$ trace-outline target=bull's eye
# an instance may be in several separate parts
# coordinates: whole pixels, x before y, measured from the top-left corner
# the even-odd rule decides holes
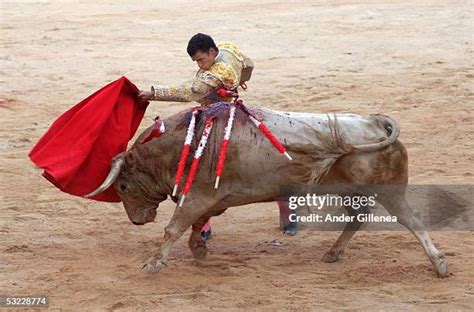
[[[119,184],[119,189],[121,192],[125,192],[127,188],[126,184],[122,182],[122,183]]]

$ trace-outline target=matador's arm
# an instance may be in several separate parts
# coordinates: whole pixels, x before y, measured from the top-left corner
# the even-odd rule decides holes
[[[195,77],[195,78],[187,81],[179,85],[154,85],[150,88],[153,95],[152,100],[161,101],[184,102],[200,101],[210,93],[221,87],[222,84],[219,80],[212,77]]]

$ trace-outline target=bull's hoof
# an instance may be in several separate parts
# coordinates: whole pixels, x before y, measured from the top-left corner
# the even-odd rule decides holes
[[[324,262],[329,263],[337,262],[338,261],[340,256],[341,256],[343,252],[341,251],[334,251],[330,250],[323,256],[321,260]]]
[[[142,271],[146,273],[153,273],[157,272],[163,268],[167,266],[165,262],[160,259],[156,260],[153,260],[146,264],[142,267]]]
[[[292,236],[296,235],[298,230],[298,223],[296,222],[290,222],[288,225],[283,227],[282,229],[283,233],[287,235]]]
[[[289,236],[293,236],[297,234],[297,230],[295,229],[293,230],[286,230],[283,232],[284,234]]]
[[[207,254],[207,250],[206,246],[198,246],[192,250],[193,255],[195,259],[201,260],[205,258]]]
[[[440,259],[440,260],[436,266],[436,271],[437,277],[442,278],[446,277],[448,272],[448,262],[444,259]]]

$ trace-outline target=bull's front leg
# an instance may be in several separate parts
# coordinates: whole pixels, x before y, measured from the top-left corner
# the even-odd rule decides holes
[[[203,203],[196,200],[190,196],[187,198],[183,207],[176,206],[174,213],[169,223],[165,228],[164,242],[160,248],[158,255],[151,258],[143,267],[142,270],[148,273],[156,272],[166,266],[169,255],[173,245],[184,233],[187,229],[197,221],[206,213],[207,207]]]

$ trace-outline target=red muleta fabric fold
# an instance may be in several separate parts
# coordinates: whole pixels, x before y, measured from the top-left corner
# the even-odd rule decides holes
[[[56,120],[33,148],[29,154],[30,159],[39,167],[44,169],[43,176],[61,190],[72,195],[83,196],[95,190],[102,182],[109,172],[112,158],[127,149],[128,143],[135,133],[144,115],[147,106],[140,103],[137,97],[139,91],[137,87],[124,76],[99,90],[67,111]],[[92,198],[99,201],[112,202],[117,202],[121,201],[112,185],[104,192]]]

